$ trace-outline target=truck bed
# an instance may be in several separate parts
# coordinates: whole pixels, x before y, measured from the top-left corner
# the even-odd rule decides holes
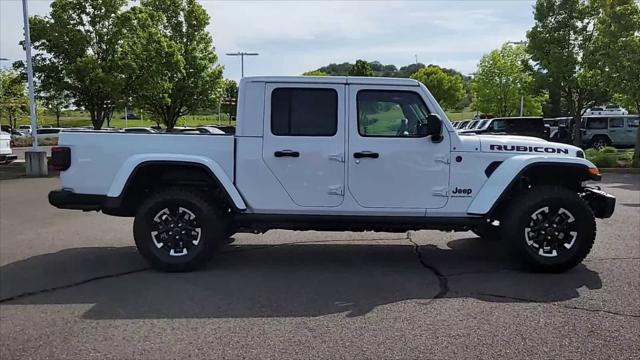
[[[80,194],[117,195],[108,193],[115,183],[125,181],[138,163],[160,159],[164,161],[178,160],[182,161],[189,158],[204,158],[208,161],[215,161],[233,182],[234,172],[234,135],[167,133],[148,134],[93,131],[65,131],[60,133],[59,146],[65,146],[71,148],[71,166],[67,171],[61,172],[60,177],[64,188]]]

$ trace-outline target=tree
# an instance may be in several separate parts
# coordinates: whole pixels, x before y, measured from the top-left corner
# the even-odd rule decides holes
[[[596,19],[594,45],[593,50],[599,61],[597,65],[600,69],[601,81],[607,84],[607,88],[611,91],[614,100],[640,113],[640,7],[635,0],[594,0],[600,11]],[[640,166],[640,131],[637,131],[634,159],[634,166]]]
[[[64,109],[70,106],[71,102],[71,96],[67,90],[66,85],[67,87],[63,74],[59,73],[48,73],[47,76],[42,76],[39,85],[36,89],[36,94],[37,98],[47,110],[53,112],[56,117],[56,126],[60,128],[60,117]]]
[[[593,64],[597,63],[598,59],[594,57],[593,44],[595,28],[594,24],[597,7],[584,0],[537,0],[534,12],[535,25],[527,34],[528,42],[527,50],[539,71],[544,73],[550,83],[559,90],[569,113],[574,118],[573,141],[578,146],[582,146],[582,140],[580,132],[582,116],[586,109],[606,99],[605,91],[598,79],[598,71],[594,69]]]
[[[35,16],[30,18],[32,46],[40,53],[34,57],[34,72],[41,83],[48,83],[53,86],[45,92],[60,97],[65,92],[74,99],[76,106],[85,108],[90,114],[92,123],[95,129],[100,129],[105,119],[109,116],[122,93],[123,79],[118,58],[122,32],[119,28],[121,12],[128,0],[54,0],[51,5],[51,11],[48,17]]]
[[[364,76],[366,77],[373,76],[373,71],[369,63],[363,60],[357,60],[355,64],[353,66],[349,71],[349,76]]]
[[[0,69],[0,117],[5,114],[6,114],[10,127],[16,128],[16,123],[18,118],[28,113],[28,105],[29,103],[26,91],[26,86],[24,81],[20,74],[11,70]]]
[[[411,78],[419,81],[425,85],[443,108],[448,109],[454,108],[458,103],[464,99],[465,95],[461,76],[448,74],[439,67],[434,65],[431,65],[427,67],[419,70],[411,76]]]
[[[206,29],[210,19],[203,7],[195,0],[141,0],[139,6],[134,6],[124,14],[126,33],[123,44],[123,67],[128,79],[128,95],[139,105],[162,120],[167,129],[172,129],[180,117],[217,102],[222,80],[222,67],[217,64],[217,59],[212,42],[212,37]]]
[[[325,72],[318,70],[313,70],[315,71],[310,71],[303,73],[303,76],[327,76],[330,75]]]
[[[235,114],[232,114],[233,110],[238,108],[232,104],[233,102],[237,103],[238,93],[238,87],[237,83],[233,80],[229,79],[223,79],[223,90],[222,99],[223,103],[227,103],[227,107],[226,111],[229,116],[230,121]]]
[[[499,49],[494,50],[482,57],[479,63],[478,68],[472,83],[472,87],[474,94],[474,100],[473,105],[476,110],[501,116],[510,116],[519,115],[522,100],[524,113],[530,115],[540,115],[542,111],[542,104],[546,97],[536,92],[534,88],[534,78],[525,68],[528,57],[523,46],[514,46],[506,44]]]

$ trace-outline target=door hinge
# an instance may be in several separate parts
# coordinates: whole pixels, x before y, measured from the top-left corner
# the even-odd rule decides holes
[[[434,157],[434,161],[437,162],[441,162],[445,164],[450,164],[449,156],[445,154],[436,154]]]
[[[344,153],[340,152],[342,153],[334,154],[330,155],[329,158],[331,160],[337,161],[340,162],[345,162]]]
[[[441,186],[437,186],[439,187],[433,187],[432,190],[432,195],[434,196],[447,197],[448,195],[448,191],[447,187]]]
[[[328,194],[333,195],[345,196],[344,195],[344,187],[341,185],[335,185],[329,187]]]

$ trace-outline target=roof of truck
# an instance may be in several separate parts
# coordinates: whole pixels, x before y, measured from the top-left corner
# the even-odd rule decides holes
[[[242,79],[242,81],[251,82],[263,82],[286,83],[321,83],[344,84],[361,84],[386,85],[419,86],[419,82],[413,79],[401,78],[375,77],[363,77],[341,76],[258,76],[254,77],[246,77]]]

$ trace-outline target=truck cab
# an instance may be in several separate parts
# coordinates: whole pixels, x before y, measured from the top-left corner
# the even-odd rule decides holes
[[[410,79],[343,77],[248,77],[240,82],[236,134],[154,133],[62,132],[52,162],[61,172],[62,189],[50,192],[50,203],[60,208],[102,211],[110,215],[135,217],[133,237],[142,255],[158,269],[173,271],[191,270],[205,263],[223,239],[237,232],[262,232],[274,229],[353,231],[401,231],[431,229],[477,232],[482,238],[503,238],[516,249],[524,261],[536,270],[558,272],[573,267],[586,256],[595,237],[595,217],[611,217],[616,199],[583,183],[600,177],[597,168],[585,158],[581,149],[525,136],[459,135],[425,85]],[[541,234],[546,225],[558,231]]]

